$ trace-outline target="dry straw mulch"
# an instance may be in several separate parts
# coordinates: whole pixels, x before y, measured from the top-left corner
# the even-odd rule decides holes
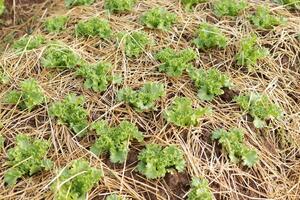
[[[0,85],[0,99],[11,89],[16,88],[19,82],[32,76],[37,79],[51,103],[62,99],[71,92],[85,96],[90,122],[99,119],[105,119],[116,125],[124,119],[134,122],[145,135],[147,143],[176,144],[184,151],[187,164],[186,173],[169,175],[165,178],[151,181],[136,172],[137,154],[145,144],[132,144],[128,161],[123,165],[112,165],[105,156],[95,157],[88,150],[95,140],[95,136],[87,136],[82,139],[76,138],[66,126],[57,125],[54,120],[48,117],[48,104],[40,107],[31,112],[21,111],[15,107],[0,103],[2,128],[1,133],[6,139],[5,149],[0,154],[0,181],[7,169],[5,162],[7,149],[13,147],[16,134],[24,133],[32,136],[51,140],[53,144],[49,156],[56,164],[52,171],[39,173],[31,177],[24,177],[12,188],[6,188],[1,180],[0,185],[0,199],[52,199],[52,194],[49,187],[58,170],[74,159],[85,158],[95,166],[102,166],[106,176],[89,194],[89,199],[103,199],[107,193],[119,193],[135,199],[184,199],[189,189],[188,185],[192,176],[202,176],[208,179],[215,198],[236,200],[247,199],[277,199],[285,200],[300,199],[300,42],[295,38],[300,32],[300,16],[296,11],[290,11],[281,6],[271,3],[272,10],[286,17],[289,22],[270,31],[258,31],[247,21],[247,16],[258,5],[254,0],[249,9],[235,19],[229,18],[217,18],[211,13],[212,3],[201,4],[192,12],[185,12],[178,0],[141,0],[130,14],[110,15],[103,9],[103,1],[99,0],[90,7],[77,7],[70,10],[65,9],[62,1],[48,1],[42,5],[32,7],[31,11],[36,16],[19,25],[2,28],[0,38],[7,41],[7,37],[14,34],[22,36],[27,27],[32,27],[33,34],[42,34],[49,40],[60,40],[67,44],[85,59],[91,62],[102,60],[111,62],[114,66],[114,73],[123,73],[125,83],[121,86],[110,86],[105,93],[96,93],[83,88],[83,80],[75,76],[74,72],[67,70],[63,71],[43,68],[39,62],[45,47],[16,55],[7,45],[0,55],[0,65],[11,80],[10,85]],[[204,102],[197,99],[196,90],[186,74],[178,78],[171,78],[157,71],[159,64],[154,58],[154,53],[166,46],[180,50],[189,47],[199,24],[205,21],[213,22],[231,38],[229,46],[224,50],[199,51],[195,66],[208,69],[214,66],[230,76],[234,84],[234,88],[211,102]],[[74,26],[79,20],[97,16],[109,19],[113,32],[144,29],[139,22],[139,18],[143,12],[155,6],[162,6],[178,15],[178,23],[168,32],[146,30],[157,44],[137,59],[129,59],[124,54],[123,48],[112,41],[104,41],[96,38],[84,39],[74,37]],[[255,128],[249,118],[243,114],[235,103],[231,101],[234,95],[247,91],[257,91],[267,95],[284,109],[286,115],[280,120],[271,122],[270,127],[259,130]],[[254,167],[250,169],[237,164],[230,163],[227,157],[216,142],[211,141],[210,135],[213,130],[221,127],[225,128],[236,127],[244,128],[246,144],[256,149],[260,157],[260,162]],[[128,106],[115,102],[116,91],[123,86],[137,88],[147,81],[158,81],[165,84],[167,89],[167,96],[158,103],[159,110],[147,113],[138,113]],[[204,118],[196,128],[182,129],[167,123],[162,116],[162,112],[176,96],[186,96],[192,98],[195,105],[210,106],[214,111],[212,116]],[[234,58],[241,38],[250,33],[257,33],[261,45],[270,48],[271,55],[259,63],[260,70],[254,73],[249,73],[243,68],[236,66]],[[45,18],[56,14],[64,14],[70,16],[68,27],[62,34],[55,35],[45,33],[42,28],[42,23]]]

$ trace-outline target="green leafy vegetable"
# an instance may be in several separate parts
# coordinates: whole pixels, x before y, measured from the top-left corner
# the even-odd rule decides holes
[[[5,102],[11,104],[17,104],[19,108],[23,109],[27,109],[30,111],[36,107],[36,106],[40,105],[45,102],[45,97],[42,90],[39,85],[39,84],[35,79],[31,78],[26,80],[25,80],[20,83],[20,90],[13,90],[7,93],[5,97]]]
[[[281,4],[284,5],[285,5],[289,8],[298,9],[300,9],[300,1],[298,0],[275,0],[276,2]]]
[[[92,18],[87,20],[81,21],[77,24],[75,28],[75,32],[77,36],[90,37],[97,36],[103,39],[107,39],[111,36],[112,32],[108,21],[104,19],[99,19],[98,17],[94,17]]]
[[[183,71],[188,68],[192,66],[191,62],[196,59],[197,55],[196,55],[195,51],[190,48],[182,50],[177,52],[174,50],[170,48],[165,48],[156,54],[156,59],[163,63],[160,67],[159,69],[161,72],[165,72],[170,76],[177,77],[181,75],[182,75]]]
[[[41,47],[44,43],[45,45],[45,39],[44,37],[40,35],[35,35],[37,36],[24,36],[17,41],[13,44],[13,48],[16,50],[30,50],[35,49]]]
[[[211,100],[216,96],[220,95],[224,93],[223,88],[229,88],[233,85],[230,80],[229,77],[218,70],[213,68],[206,70],[203,69],[189,68],[188,71],[190,77],[194,82],[196,86],[198,89],[198,97],[202,100],[210,101]]]
[[[274,118],[278,118],[282,115],[282,111],[280,107],[271,102],[267,96],[265,95],[258,94],[254,93],[240,95],[236,97],[235,96],[235,100],[241,108],[243,110],[249,113],[254,119],[254,123],[255,127],[260,128],[262,128],[266,126],[266,120]]]
[[[137,31],[130,34],[124,33],[120,33],[118,38],[119,42],[124,44],[125,48],[125,54],[129,57],[138,57],[144,50],[145,52],[146,47],[152,44],[153,42],[146,33],[141,31]]]
[[[138,1],[136,0],[105,0],[104,6],[106,10],[107,9],[112,12],[124,12],[131,11],[136,3]]]
[[[137,166],[137,171],[142,174],[146,176],[149,179],[154,179],[163,177],[168,173],[174,171],[175,169],[179,171],[179,172],[183,172],[186,164],[183,156],[183,152],[180,149],[173,145],[169,145],[169,146],[163,148],[163,147],[157,144],[148,144],[145,149],[144,149],[139,153],[138,158],[139,162]]]
[[[227,45],[227,39],[220,29],[213,25],[206,23],[202,23],[199,28],[197,32],[197,37],[193,42],[196,46],[197,48],[202,49],[218,47],[219,48],[225,48]]]
[[[4,13],[5,9],[4,0],[0,0],[0,16]]]
[[[170,12],[163,8],[156,7],[148,11],[142,15],[141,20],[142,24],[149,28],[154,29],[158,29],[166,31],[166,30],[170,29],[172,25],[176,22],[177,18],[176,14]]]
[[[102,170],[90,166],[90,165],[86,160],[82,159],[77,160],[73,161],[71,166],[63,169],[58,175],[58,177],[51,187],[54,194],[54,200],[82,200],[87,199],[87,194],[101,179],[104,176]]]
[[[228,131],[221,129],[214,131],[212,135],[212,139],[217,140],[221,144],[222,144],[223,149],[229,154],[230,161],[236,163],[242,160],[244,165],[248,167],[252,167],[255,163],[256,164],[259,159],[257,154],[256,151],[249,148],[243,143],[244,138],[244,134],[243,133],[240,129],[234,128]]]
[[[93,4],[95,0],[65,0],[65,4],[67,8],[71,8],[77,6],[87,6]]]
[[[164,85],[160,83],[146,83],[140,90],[136,91],[130,88],[125,88],[119,91],[118,94],[118,100],[121,101],[128,103],[133,106],[136,110],[140,112],[154,109],[157,100],[165,95],[165,92]]]
[[[209,0],[181,0],[181,2],[184,6],[186,10],[188,10],[193,9],[191,8],[197,5],[197,4],[206,2]]]
[[[73,68],[78,64],[81,62],[79,57],[73,50],[68,47],[64,45],[58,44],[52,44],[48,46],[48,47],[45,51],[41,60],[41,62],[44,67],[51,68],[55,68],[68,69]]]
[[[129,146],[131,142],[131,140],[135,139],[142,143],[144,137],[142,133],[141,133],[135,125],[127,121],[123,121],[116,127],[109,127],[107,121],[99,121],[94,123],[91,128],[96,131],[96,132],[100,137],[96,140],[95,144],[91,147],[91,151],[97,155],[107,152],[109,152],[111,162],[116,163],[122,163],[126,161],[129,150]]]
[[[209,187],[208,182],[207,180],[203,178],[193,177],[191,184],[191,191],[189,192],[187,200],[213,200],[213,196],[211,192]]]
[[[86,110],[84,109],[83,105],[85,100],[83,96],[78,96],[78,97],[74,94],[70,94],[66,96],[64,100],[57,102],[53,103],[49,110],[49,112],[50,116],[57,117],[58,119],[58,123],[61,124],[68,124],[73,131],[79,136],[83,136],[86,132],[85,128],[89,125],[87,120],[88,114]]]
[[[257,38],[254,34],[253,36],[247,37],[242,39],[240,43],[240,49],[237,55],[236,54],[237,64],[242,66],[246,66],[250,72],[255,70],[257,68],[256,65],[257,61],[266,57],[269,53],[268,49],[260,47],[257,44]]]
[[[283,23],[284,21],[285,20],[281,17],[278,17],[274,15],[270,14],[270,9],[267,7],[263,6],[259,6],[257,9],[255,14],[250,17],[250,21],[257,27],[263,29],[270,29]]]
[[[245,10],[248,5],[247,1],[243,0],[217,0],[213,2],[214,8],[214,13],[218,16],[237,16],[241,11]]]
[[[182,127],[196,126],[198,123],[199,118],[203,117],[204,115],[212,113],[210,108],[195,108],[195,110],[192,106],[192,100],[186,97],[176,97],[171,106],[165,111],[164,116],[168,122],[174,123],[176,125]]]
[[[52,165],[52,161],[46,158],[47,154],[50,144],[48,141],[41,139],[33,139],[28,136],[20,134],[16,136],[16,146],[8,150],[8,159],[7,163],[10,168],[5,172],[4,177],[4,182],[10,186],[15,185],[18,179],[25,175],[31,176],[36,173],[42,170],[47,170],[51,169]]]
[[[68,19],[69,19],[68,16],[54,16],[56,17],[52,17],[48,19],[44,22],[44,27],[46,31],[52,33],[52,32],[57,33],[61,32],[66,26]]]

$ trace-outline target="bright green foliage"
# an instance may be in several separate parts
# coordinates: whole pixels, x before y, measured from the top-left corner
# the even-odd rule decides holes
[[[159,83],[146,83],[142,88],[137,91],[135,91],[131,88],[125,88],[119,91],[118,94],[118,100],[121,101],[128,103],[133,106],[136,110],[140,112],[154,109],[157,100],[165,95],[165,89],[163,84]]]
[[[209,187],[208,182],[207,180],[203,178],[193,177],[191,184],[191,191],[189,192],[187,200],[213,200],[213,196],[211,192]]]
[[[257,61],[266,57],[269,53],[268,49],[260,47],[257,44],[257,37],[255,36],[251,36],[249,37],[243,38],[240,43],[240,49],[237,55],[236,54],[237,63],[238,65],[245,66],[247,67],[249,71],[254,71],[256,68]]]
[[[300,9],[300,1],[298,0],[274,0],[277,2],[283,5],[287,5],[285,6],[296,9]]]
[[[126,56],[131,57],[138,57],[144,50],[145,52],[146,47],[152,44],[153,42],[145,32],[138,31],[130,34],[124,33],[120,33],[119,36],[119,41],[123,43],[125,47],[125,52]]]
[[[87,199],[87,195],[90,190],[99,182],[104,175],[102,170],[90,166],[90,165],[86,160],[82,159],[77,160],[73,161],[71,166],[63,169],[56,180],[51,187],[54,194],[54,200],[82,200]]]
[[[214,131],[212,135],[212,139],[217,140],[221,144],[223,148],[229,155],[230,161],[236,163],[242,160],[244,165],[248,167],[252,167],[259,159],[257,154],[256,151],[249,148],[243,143],[244,138],[244,134],[243,133],[240,129],[234,128],[228,131],[221,129]]]
[[[110,63],[102,62],[98,62],[100,63],[92,64],[86,64],[77,69],[77,75],[85,78],[85,80],[84,84],[85,88],[94,90],[96,92],[101,92],[106,90],[108,86],[108,84],[114,80],[113,76],[111,74],[112,66]]]
[[[250,17],[251,22],[257,27],[263,29],[270,29],[283,23],[284,21],[285,20],[281,17],[278,17],[274,15],[270,14],[270,9],[264,6],[259,6],[257,9],[255,14]]]
[[[202,100],[210,101],[211,100],[216,96],[221,95],[224,93],[223,88],[229,88],[233,85],[232,84],[228,76],[224,74],[218,70],[213,68],[206,70],[203,69],[189,68],[188,71],[190,77],[194,82],[196,86],[198,89],[198,97]]]
[[[112,32],[108,21],[104,19],[101,19],[97,17],[93,17],[93,18],[83,21],[81,21],[77,24],[75,28],[75,32],[77,36],[90,37],[97,36],[103,39],[107,39],[111,36]]]
[[[71,8],[77,6],[87,6],[93,4],[95,0],[65,0],[65,4],[67,8]]]
[[[33,139],[28,136],[20,134],[16,136],[16,146],[8,150],[8,158],[7,165],[11,167],[5,172],[4,177],[4,182],[10,186],[16,184],[17,180],[18,179],[25,175],[31,176],[36,173],[42,170],[49,170],[52,166],[52,161],[46,158],[47,153],[50,146],[49,142],[42,139]]]
[[[174,171],[175,169],[179,171],[179,172],[183,172],[186,164],[183,156],[183,152],[178,148],[174,145],[170,145],[164,148],[161,146],[157,144],[148,144],[145,149],[144,149],[139,153],[138,158],[139,162],[137,166],[137,171],[142,174],[146,176],[149,179],[154,179],[163,177],[168,173]]]
[[[165,112],[165,117],[167,121],[173,123],[178,126],[183,127],[196,126],[198,123],[199,118],[203,117],[204,115],[212,113],[210,108],[196,108],[194,109],[192,105],[192,100],[186,97],[177,97],[172,104]]]
[[[68,124],[73,131],[79,136],[83,136],[85,134],[86,130],[85,130],[88,125],[87,117],[88,115],[87,111],[84,109],[83,105],[85,100],[83,96],[78,96],[78,97],[74,94],[70,94],[66,96],[64,100],[57,102],[53,103],[49,110],[49,115],[58,118],[58,123],[61,124]]]
[[[45,97],[42,90],[39,85],[39,83],[34,79],[33,78],[22,81],[20,85],[20,90],[13,90],[7,93],[5,97],[5,102],[11,104],[17,104],[19,108],[23,109],[27,109],[30,111],[36,107],[36,106],[40,105],[45,102]]]
[[[197,48],[202,49],[212,48],[216,47],[221,48],[225,48],[227,45],[227,39],[226,37],[219,28],[213,25],[206,23],[202,23],[199,28],[197,32],[197,38],[192,42],[195,44]]]
[[[142,142],[144,138],[143,134],[141,133],[135,125],[127,121],[122,121],[118,126],[114,127],[110,127],[106,121],[99,121],[94,123],[91,128],[96,131],[96,132],[100,137],[96,140],[95,144],[91,147],[91,151],[97,155],[107,152],[109,152],[111,162],[116,163],[122,163],[126,161],[129,150],[129,146],[131,142],[131,140],[135,139],[140,142]]]
[[[0,69],[0,85],[3,84],[8,84],[10,80],[9,76],[7,75]]]
[[[170,12],[163,8],[158,8],[158,7],[150,10],[143,14],[143,15],[141,18],[141,20],[142,24],[149,28],[154,29],[158,29],[166,31],[166,30],[170,29],[172,25],[176,22],[177,18],[176,14]]]
[[[68,69],[73,68],[78,64],[80,63],[80,57],[72,50],[68,47],[63,45],[57,44],[51,44],[45,51],[42,58],[41,62],[44,67],[51,68],[55,68]]]
[[[197,4],[206,2],[209,0],[181,0],[181,2],[184,6],[186,10],[188,10],[193,9],[191,8],[197,5]]]
[[[4,0],[0,0],[0,16],[3,14],[5,9]]]
[[[255,127],[260,128],[262,128],[266,126],[266,120],[274,118],[278,118],[282,115],[282,111],[280,107],[271,102],[267,96],[265,95],[258,94],[254,93],[253,93],[242,95],[235,97],[235,100],[241,108],[243,110],[249,113],[254,119],[254,123]]]
[[[194,50],[190,48],[179,51],[176,52],[174,49],[169,48],[165,48],[156,54],[156,59],[163,63],[160,67],[159,70],[166,73],[170,76],[177,77],[181,75],[182,75],[183,71],[188,68],[194,66],[190,63],[197,58],[197,56]]]
[[[214,13],[218,16],[236,16],[248,6],[248,5],[247,1],[243,0],[217,0],[213,2],[214,8]]]
[[[110,194],[112,195],[107,196],[105,200],[127,200],[127,199],[120,196],[121,195],[114,194]]]
[[[104,5],[105,9],[107,9],[112,12],[124,12],[131,11],[136,3],[138,1],[136,0],[105,0],[105,4]]]
[[[45,45],[45,39],[44,37],[40,35],[35,35],[37,36],[25,36],[21,38],[13,44],[13,48],[16,50],[30,50],[35,49],[41,47],[44,43]]]
[[[49,32],[59,33],[60,32],[64,29],[69,18],[67,17],[69,16],[54,16],[56,17],[52,17],[48,19],[44,22],[44,26],[46,31]]]

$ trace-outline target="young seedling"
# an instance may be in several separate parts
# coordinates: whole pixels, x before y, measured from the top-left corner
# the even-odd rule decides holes
[[[254,93],[249,93],[251,94],[242,94],[236,97],[235,96],[235,100],[242,110],[250,114],[254,119],[253,123],[256,128],[262,128],[266,126],[266,120],[272,119],[274,118],[278,118],[282,115],[282,111],[280,107],[270,101],[268,97],[265,95],[258,94]]]
[[[211,192],[209,187],[208,182],[207,180],[203,178],[193,177],[191,183],[191,189],[189,193],[188,192],[188,196],[187,200],[213,200],[213,196],[212,192]]]
[[[169,76],[177,77],[181,75],[182,75],[183,71],[188,68],[193,66],[191,62],[196,59],[197,55],[193,49],[189,48],[180,51],[176,51],[170,48],[165,48],[156,54],[156,59],[162,63],[159,68],[159,71],[164,72]]]
[[[108,21],[104,19],[101,19],[97,17],[94,17],[87,20],[83,20],[78,23],[75,28],[75,32],[76,36],[89,37],[94,37],[96,36],[103,39],[109,39],[112,33],[112,31]]]
[[[223,34],[221,30],[215,26],[207,23],[201,23],[197,32],[197,37],[193,42],[197,48],[201,49],[216,48],[225,48],[227,45],[228,40],[227,37]]]
[[[118,39],[119,43],[124,45],[125,47],[125,52],[126,56],[131,57],[139,57],[147,47],[148,46],[149,46],[154,43],[153,42],[145,32],[139,31],[135,31],[137,32],[129,33],[123,33],[123,32],[118,35]]]
[[[232,17],[236,16],[240,13],[247,8],[248,4],[246,0],[215,0],[213,4],[214,5],[213,9],[215,14],[220,17],[223,16],[232,16]]]
[[[156,102],[157,100],[165,95],[165,89],[163,84],[159,83],[146,83],[140,90],[136,91],[130,88],[125,88],[119,91],[117,99],[120,101],[123,101],[131,105],[139,112],[147,111],[155,109]]]
[[[198,4],[207,2],[209,0],[181,0],[181,2],[185,8],[185,10],[190,10],[195,6]]]
[[[4,99],[5,102],[11,104],[17,104],[20,109],[25,110],[23,109],[28,109],[28,111],[30,111],[35,108],[39,105],[43,104],[45,101],[45,97],[43,92],[39,85],[39,84],[35,79],[31,78],[26,80],[25,80],[20,83],[20,90],[13,90],[7,93]]]
[[[165,111],[164,116],[167,121],[181,127],[186,127],[195,126],[197,125],[200,118],[212,112],[210,108],[193,108],[192,104],[192,100],[186,97],[176,97],[171,106]]]
[[[139,0],[105,0],[104,7],[105,9],[109,10],[109,11],[114,13],[127,12],[131,11],[137,2]]]
[[[66,7],[70,9],[71,8],[77,6],[88,6],[94,3],[95,0],[65,0],[65,3]]]
[[[170,145],[166,147],[163,147],[157,144],[148,144],[145,149],[144,149],[139,153],[138,158],[139,162],[137,166],[137,171],[142,174],[146,176],[149,179],[154,179],[163,177],[167,174],[165,173],[170,173],[176,170],[180,172],[183,172],[185,168],[186,163],[183,156],[183,152],[180,149],[173,145]]]
[[[63,169],[60,173],[58,173],[56,181],[52,184],[51,189],[53,191],[55,200],[75,200],[75,199],[79,200],[88,199],[88,193],[101,179],[104,175],[102,170],[90,166],[87,160],[81,159],[77,160],[73,161],[71,166]]]
[[[46,43],[46,41],[44,37],[40,35],[35,35],[37,36],[24,36],[15,42],[12,47],[14,47],[12,48],[18,51],[29,50],[31,50],[36,49],[40,47],[44,44]]]
[[[257,65],[257,61],[262,59],[269,55],[269,53],[268,49],[260,47],[257,44],[257,38],[255,35],[251,35],[253,36],[246,37],[242,39],[240,43],[240,47],[239,51],[236,56],[237,64],[243,66],[247,67],[250,72],[252,72],[256,70],[257,68],[256,63]]]
[[[129,146],[132,140],[136,139],[137,141],[141,142],[145,139],[143,135],[138,129],[135,125],[127,121],[122,121],[118,126],[114,127],[110,127],[106,121],[98,121],[92,125],[91,129],[96,131],[96,132],[99,137],[91,148],[91,150],[94,154],[99,155],[103,153],[109,152],[110,156],[111,163],[122,163],[126,161],[129,150]]]
[[[284,18],[275,16],[276,15],[272,15],[269,8],[265,6],[259,6],[256,11],[255,14],[250,17],[250,20],[252,24],[261,29],[272,29],[272,28],[281,24],[284,22]]]
[[[10,186],[15,185],[18,179],[25,175],[31,176],[38,172],[43,170],[47,170],[51,169],[53,164],[52,161],[46,158],[50,145],[48,141],[41,139],[34,139],[26,135],[21,134],[16,136],[16,143],[15,147],[8,149],[8,158],[7,165],[11,167],[4,173],[4,182]]]
[[[228,131],[221,129],[214,131],[212,135],[212,139],[217,140],[221,144],[223,148],[228,154],[231,162],[236,163],[242,160],[244,166],[251,167],[255,165],[258,161],[259,159],[257,154],[256,151],[249,148],[243,143],[244,139],[244,135],[241,129],[233,128]]]
[[[58,123],[61,124],[65,124],[69,125],[72,130],[80,137],[85,135],[86,131],[86,127],[88,126],[88,120],[87,122],[88,113],[84,107],[83,106],[85,100],[83,96],[78,96],[78,97],[74,94],[70,94],[66,96],[64,100],[57,102],[53,103],[49,109],[49,114],[50,116],[58,118]]]
[[[177,18],[176,14],[170,12],[163,8],[156,7],[148,11],[142,15],[141,20],[142,24],[148,28],[153,29],[157,29],[165,31],[169,30],[175,22],[176,22]]]
[[[52,33],[58,33],[62,31],[63,31],[66,26],[68,19],[69,19],[68,16],[54,16],[56,17],[52,17],[48,19],[44,22],[44,27],[47,32]]]
[[[221,95],[224,93],[223,88],[231,88],[233,84],[232,83],[227,75],[223,74],[219,70],[212,68],[207,70],[201,69],[197,69],[193,67],[188,69],[188,73],[190,77],[194,82],[196,86],[198,89],[198,97],[202,100],[208,101],[212,100],[215,96]]]

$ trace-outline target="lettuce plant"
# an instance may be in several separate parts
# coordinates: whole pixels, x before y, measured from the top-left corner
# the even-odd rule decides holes
[[[118,99],[119,101],[123,101],[133,106],[136,110],[140,112],[154,109],[156,104],[157,100],[165,95],[165,89],[163,84],[159,83],[149,83],[151,82],[147,83],[141,88],[137,91],[134,90],[130,88],[125,88],[119,91],[118,94]]]
[[[7,93],[4,99],[6,103],[13,104],[17,104],[20,109],[27,109],[30,111],[35,108],[35,107],[44,103],[45,101],[45,97],[43,92],[39,85],[39,84],[35,79],[31,78],[26,80],[25,80],[20,83],[20,90],[13,90]]]
[[[254,119],[254,126],[258,128],[262,128],[266,126],[266,120],[274,118],[278,118],[282,115],[282,111],[280,107],[270,101],[268,97],[265,95],[258,94],[254,93],[250,93],[248,94],[242,94],[238,96],[235,97],[235,100],[242,110],[250,114]]]
[[[209,187],[208,182],[207,180],[203,178],[193,177],[191,183],[191,189],[189,193],[188,194],[187,200],[213,200],[213,196],[212,192],[211,192]]]
[[[44,22],[44,27],[47,32],[52,33],[58,33],[62,31],[66,26],[68,19],[69,19],[68,16],[54,16],[56,17],[52,17],[48,19]]]
[[[34,139],[26,135],[20,134],[16,136],[16,143],[15,147],[8,149],[8,158],[7,165],[11,167],[5,172],[4,177],[4,182],[10,186],[15,185],[18,179],[25,175],[31,176],[36,173],[43,170],[50,170],[53,164],[52,161],[46,158],[50,144],[48,141],[41,139]]]
[[[157,144],[148,144],[145,149],[144,149],[139,153],[138,158],[139,162],[137,166],[137,171],[142,174],[146,176],[149,179],[154,179],[163,177],[168,173],[177,170],[180,172],[183,172],[186,164],[183,156],[183,152],[177,147],[174,145],[170,145],[166,147],[163,147]]]
[[[221,144],[223,148],[228,154],[231,162],[236,163],[242,160],[244,165],[248,167],[252,167],[255,163],[256,164],[259,159],[257,154],[256,151],[249,148],[243,143],[244,138],[244,134],[241,130],[236,128],[233,128],[228,131],[221,129],[214,131],[212,135],[212,139],[217,140]]]
[[[141,20],[142,24],[147,27],[151,29],[157,29],[165,31],[170,29],[175,22],[176,22],[177,18],[176,14],[170,12],[163,8],[156,7],[148,11],[142,15]]]
[[[125,52],[126,56],[131,57],[138,57],[144,50],[145,52],[146,47],[151,45],[153,42],[145,32],[139,31],[134,32],[129,34],[127,33],[120,33],[118,38],[119,42],[119,43],[123,43],[125,47]]]
[[[246,37],[242,39],[240,43],[240,47],[239,51],[236,56],[237,64],[242,66],[246,66],[250,72],[253,71],[255,71],[256,67],[257,61],[266,57],[269,53],[268,49],[260,47],[257,44],[257,38],[254,34],[253,36]]]
[[[103,39],[107,39],[111,36],[112,32],[111,28],[108,21],[104,19],[101,19],[97,17],[94,17],[87,20],[83,20],[78,23],[75,28],[75,34],[78,36],[88,37],[92,37],[97,36]]]
[[[69,69],[73,68],[78,64],[81,62],[79,57],[73,50],[68,47],[64,45],[58,44],[52,44],[47,47],[47,48],[43,54],[43,56],[41,60],[41,63],[44,67],[49,68],[54,68]]]
[[[139,0],[105,0],[104,7],[106,9],[110,11],[111,12],[116,12],[114,13],[123,12],[127,12],[132,10],[134,6],[137,2]]]
[[[30,50],[35,49],[41,47],[44,43],[45,45],[46,41],[44,37],[40,35],[35,35],[37,36],[24,36],[15,42],[12,47],[16,50],[20,51],[25,50]]]
[[[88,125],[87,116],[88,118],[88,113],[84,107],[83,106],[85,100],[83,96],[78,96],[78,97],[74,94],[70,94],[66,96],[64,100],[57,102],[53,103],[49,109],[49,114],[50,116],[58,118],[58,123],[61,124],[68,124],[73,131],[79,136],[83,136],[86,132],[86,130],[85,130]]]
[[[194,82],[196,86],[198,89],[198,97],[202,100],[210,101],[211,100],[216,96],[221,95],[224,93],[223,88],[229,88],[233,85],[228,76],[224,74],[218,70],[213,68],[206,70],[203,69],[189,68],[188,71],[190,77]]]
[[[170,122],[178,126],[183,127],[196,126],[198,123],[199,118],[211,113],[211,109],[209,108],[193,108],[192,104],[192,100],[186,97],[176,97],[171,106],[165,111],[164,116],[168,122]]]
[[[87,6],[93,4],[95,0],[64,0],[65,2],[65,4],[67,8],[71,8],[77,6]]]
[[[281,24],[285,21],[284,20],[282,17],[278,17],[270,13],[270,9],[268,7],[264,6],[259,6],[256,11],[255,14],[250,17],[250,20],[252,24],[261,29],[272,29],[272,28]]]
[[[214,6],[214,8],[213,9],[215,14],[220,17],[221,16],[236,16],[241,12],[247,8],[248,4],[246,0],[215,0],[213,4]]]
[[[142,142],[144,138],[143,134],[141,133],[135,125],[127,121],[122,121],[118,126],[114,127],[110,127],[106,121],[98,121],[92,125],[91,129],[96,131],[96,132],[99,137],[91,148],[91,151],[97,155],[104,153],[109,152],[110,156],[111,163],[122,163],[126,161],[129,150],[129,146],[132,140],[136,139],[137,141]]]
[[[196,59],[197,56],[194,50],[190,48],[185,49],[180,51],[176,51],[170,48],[165,48],[156,54],[156,59],[163,63],[160,67],[159,69],[161,72],[165,72],[168,76],[178,77],[178,76],[182,75],[183,71],[188,68],[192,66],[191,62]]]
[[[182,3],[186,10],[190,10],[191,9],[198,4],[201,3],[207,2],[209,0],[181,0],[181,4]]]
[[[198,31],[197,32],[197,37],[193,42],[197,48],[201,49],[214,48],[216,47],[221,48],[225,48],[227,45],[227,41],[228,43],[227,37],[223,34],[221,30],[215,26],[207,23],[202,23],[199,27]]]
[[[53,191],[55,200],[79,200],[88,199],[87,195],[90,190],[99,182],[104,175],[102,170],[90,166],[90,165],[85,159],[79,159],[72,162],[71,166],[63,169],[58,175],[56,181],[52,184],[51,189]]]

